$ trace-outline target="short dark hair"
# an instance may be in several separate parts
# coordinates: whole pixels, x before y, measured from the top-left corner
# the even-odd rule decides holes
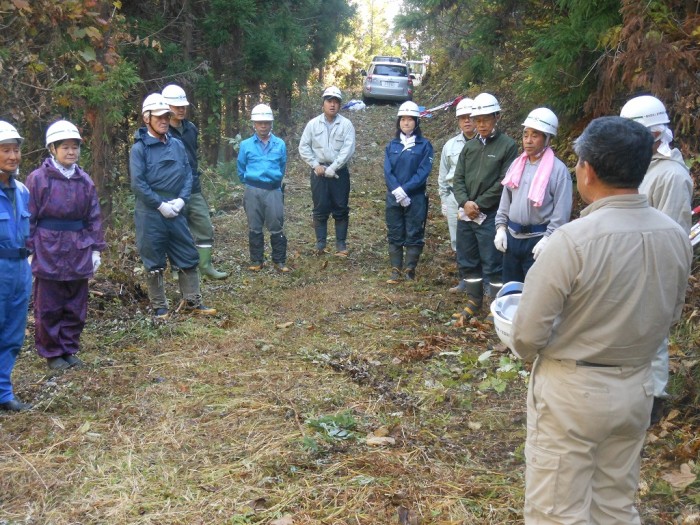
[[[416,124],[415,129],[414,127],[413,135],[420,137],[422,136],[422,132],[420,128],[420,119],[416,117],[412,116]],[[402,132],[400,128],[400,124],[401,116],[398,116],[396,122],[396,130],[395,137],[399,139]]]
[[[649,166],[653,152],[653,136],[645,126],[629,119],[616,116],[608,116],[595,119],[587,126],[582,134],[574,143],[574,149],[580,161],[588,162],[595,171],[599,179],[609,187],[630,189],[639,187]]]

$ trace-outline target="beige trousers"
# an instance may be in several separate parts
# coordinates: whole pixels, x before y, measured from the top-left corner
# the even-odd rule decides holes
[[[650,366],[594,367],[577,365],[575,361],[538,358],[534,365],[528,390],[527,411],[525,514],[525,525],[637,525],[641,523],[634,502],[639,476],[640,456],[653,402],[653,384]]]

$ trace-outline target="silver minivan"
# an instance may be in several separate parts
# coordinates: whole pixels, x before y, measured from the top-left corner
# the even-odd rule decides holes
[[[363,102],[370,103],[375,100],[400,101],[400,102],[411,100],[413,95],[413,83],[408,67],[405,63],[385,62],[374,62],[370,64],[368,71],[362,70],[361,73],[365,78],[363,84]]]

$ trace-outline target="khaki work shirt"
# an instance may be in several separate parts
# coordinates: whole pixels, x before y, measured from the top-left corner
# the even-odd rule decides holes
[[[582,211],[581,218],[563,226],[552,234],[548,245],[527,274],[523,294],[513,322],[513,347],[525,361],[532,361],[539,355],[553,359],[579,360],[600,364],[640,366],[650,362],[673,322],[680,318],[692,259],[692,252],[688,238],[681,227],[661,212],[650,207],[644,194],[630,194],[602,198]]]

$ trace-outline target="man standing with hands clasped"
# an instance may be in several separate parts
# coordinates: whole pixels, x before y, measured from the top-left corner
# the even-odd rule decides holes
[[[453,314],[453,319],[459,322],[477,315],[481,308],[484,294],[495,297],[501,287],[502,255],[493,244],[496,232],[495,221],[502,190],[501,182],[513,160],[517,157],[518,149],[515,141],[498,130],[501,108],[497,99],[489,93],[481,93],[474,99],[471,111],[471,120],[476,127],[477,137],[466,143],[459,157],[453,180],[454,195],[460,209],[460,218],[457,225],[457,260],[460,282],[449,291],[453,293],[465,292],[468,296],[463,311]]]
[[[597,525],[641,524],[634,502],[639,479],[640,456],[653,402],[652,358],[672,323],[680,319],[692,257],[688,236],[678,224],[659,211],[652,208],[638,189],[651,160],[653,137],[643,125],[620,117],[603,117],[592,121],[575,143],[577,188],[587,206],[579,219],[558,228],[526,276],[523,292],[513,323],[513,348],[526,362],[535,360],[528,388],[525,493],[525,525],[575,525],[593,523]]]
[[[347,165],[355,150],[355,131],[351,122],[346,118],[338,114],[342,100],[341,90],[332,85],[323,92],[323,113],[308,122],[300,139],[299,152],[302,160],[311,167],[311,188],[313,204],[313,222],[316,239],[316,251],[319,255],[326,252],[328,218],[331,214],[335,220],[336,249],[335,256],[347,257],[348,252],[346,243],[349,219],[349,208],[350,176]]]
[[[179,268],[178,281],[182,299],[181,306],[184,311],[199,315],[216,315],[216,310],[202,304],[198,269],[199,257],[185,217],[181,213],[191,194],[192,174],[185,148],[182,142],[171,137],[168,132],[171,112],[169,105],[160,93],[152,93],[145,98],[142,105],[142,117],[144,125],[136,131],[130,154],[131,187],[136,197],[134,216],[137,247],[147,273],[148,294],[154,317],[161,320],[169,318],[169,309],[164,287],[163,276],[168,259],[172,266]]]

